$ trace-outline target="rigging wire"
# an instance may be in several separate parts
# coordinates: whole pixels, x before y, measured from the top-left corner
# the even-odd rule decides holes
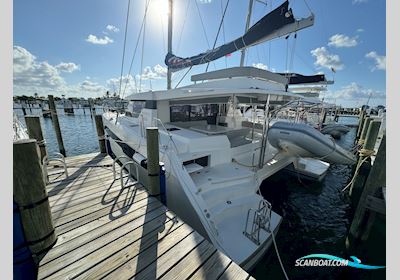
[[[175,87],[175,90],[177,88],[182,81],[190,71],[192,68],[192,66],[190,66],[190,67],[185,73],[179,81]]]
[[[145,42],[146,24],[146,19],[147,17],[144,18],[143,32],[142,41],[141,58],[141,67],[140,65],[141,71],[139,79],[139,92],[141,92],[142,84],[143,68],[144,52]],[[149,2],[150,0],[146,1]]]
[[[260,56],[260,52],[259,50],[261,46],[259,45],[255,45],[255,47],[254,47],[256,51],[257,61],[260,62],[261,62]],[[266,4],[264,2],[257,0],[255,1],[265,5],[266,7]],[[256,20],[253,16],[252,25],[253,26],[256,21]],[[247,62],[246,60],[246,65],[248,65]],[[249,48],[249,52],[250,54],[250,50]]]
[[[286,73],[285,75],[287,78],[288,74],[288,65],[289,49],[289,42],[290,34],[285,37],[286,41],[286,56],[285,71]]]
[[[268,59],[268,65],[269,69],[272,69],[271,64],[271,51],[272,41],[269,41]],[[270,12],[272,11],[273,1],[274,0],[271,0],[270,8]],[[267,8],[267,5],[266,6]]]
[[[289,72],[292,71],[293,71],[293,70],[294,54],[296,46],[297,38],[297,33],[295,33],[293,43],[291,54],[291,56],[289,64]]]
[[[165,33],[163,19],[160,13],[161,31],[162,29],[163,43],[163,52],[166,53],[166,46]]]
[[[222,25],[222,31],[224,45],[226,43],[225,32],[224,22]],[[220,3],[221,13],[221,17],[223,14],[223,0],[221,0]],[[227,56],[224,56],[225,64],[225,68],[227,68]]]
[[[124,37],[123,50],[121,66],[120,79],[119,90],[119,95],[118,93],[119,97],[121,93],[122,81],[123,72],[124,64],[125,57],[126,43],[127,34],[129,17],[130,7],[131,0],[128,0],[128,5],[126,18],[125,27]]]
[[[225,16],[230,0],[227,0],[227,2],[222,16],[218,30],[214,41],[212,49],[214,49],[216,45],[221,29]],[[206,71],[207,73],[208,69],[210,62],[208,62],[207,65],[205,73]]]
[[[309,5],[306,0],[303,0],[306,6],[310,12],[310,13],[314,14],[313,13]]]
[[[188,13],[191,1],[192,0],[188,0],[187,3],[185,15],[183,22],[181,31],[179,37],[177,47],[176,49],[176,53],[179,53],[180,46],[183,32],[184,32],[184,30],[186,23]]]
[[[295,51],[294,52],[294,53],[297,57],[298,58],[303,62],[305,66],[307,66],[313,73],[315,70],[315,68],[311,66],[308,62]]]
[[[130,75],[132,70],[133,64],[136,54],[142,32],[147,15],[149,5],[151,1],[152,0],[148,0],[147,4],[146,5],[145,13],[143,17],[142,22],[137,39],[132,58],[127,76],[127,77],[123,93],[122,98],[124,97],[127,86],[129,82],[129,75]],[[134,77],[135,84],[135,88],[137,84],[136,80],[136,77]]]
[[[197,0],[194,0],[194,2],[195,2],[199,17],[200,17],[200,19],[203,31],[208,47],[209,49],[210,47],[210,46],[206,32],[205,27],[202,16],[201,17],[201,13],[198,5]]]

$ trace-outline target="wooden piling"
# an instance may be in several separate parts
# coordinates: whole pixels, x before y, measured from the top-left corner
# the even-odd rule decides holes
[[[377,140],[378,134],[380,130],[381,122],[380,120],[372,120],[369,124],[367,134],[366,132],[366,136],[364,144],[363,149],[368,150],[373,150],[375,146]]]
[[[104,129],[103,125],[102,116],[100,115],[95,115],[95,121],[98,138],[100,150],[101,153],[106,153],[105,139],[104,134]]]
[[[371,215],[371,211],[367,209],[368,198],[372,196],[376,193],[378,189],[386,185],[386,135],[384,135],[377,154],[370,172],[364,187],[358,204],[355,213],[349,232],[346,242],[346,248],[353,248],[357,247],[361,237],[364,236],[364,240],[369,233],[365,231],[372,227],[368,223],[373,222],[369,219]]]
[[[160,174],[159,159],[159,135],[157,127],[146,127],[147,147],[147,161],[148,181],[149,182],[147,188],[151,196],[152,195],[160,195],[160,179],[159,172]]]
[[[363,126],[363,124],[366,114],[365,110],[361,110],[360,114],[359,115],[359,121],[357,131],[356,138],[359,139]]]
[[[40,159],[42,163],[43,158],[47,155],[46,146],[45,140],[44,139],[42,130],[39,116],[25,116],[25,121],[29,137],[29,138],[34,139],[36,139],[40,150]]]
[[[338,115],[339,112],[339,109],[337,108],[336,107],[334,114],[334,122],[337,122],[339,117],[339,113]]]
[[[362,193],[363,187],[365,184],[370,172],[371,168],[371,160],[369,159],[365,159],[360,157],[357,164],[358,168],[358,172],[354,181],[350,187],[350,189],[349,194],[352,207],[357,207],[360,198]]]
[[[92,104],[92,99],[90,98],[88,99],[89,107],[89,108],[91,119],[93,119],[93,115]]]
[[[353,206],[356,207],[358,204],[365,184],[368,177],[370,173],[371,165],[371,161],[365,159],[372,154],[377,138],[380,129],[381,121],[379,120],[375,120],[371,122],[370,121],[362,149],[360,152],[360,156],[358,160],[358,165],[361,165],[359,171],[355,180],[351,187],[350,191],[350,195]]]
[[[66,154],[63,142],[61,131],[60,127],[57,113],[53,95],[48,95],[49,105],[49,109],[51,113],[52,120],[55,131],[58,144],[60,153],[64,156],[66,156]]]
[[[366,138],[366,135],[368,131],[369,125],[370,121],[371,123],[372,118],[370,117],[366,117],[363,123],[363,127],[360,134],[359,140],[359,144],[363,144]]]
[[[13,142],[13,196],[20,209],[21,219],[27,243],[33,255],[39,256],[54,245],[56,241],[56,236],[46,189],[42,174],[42,169],[36,140],[32,139],[23,139]]]
[[[26,113],[26,109],[24,104],[22,102],[21,104],[21,108],[24,116],[28,115]]]

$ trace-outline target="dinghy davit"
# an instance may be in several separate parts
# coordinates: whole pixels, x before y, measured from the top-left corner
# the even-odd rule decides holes
[[[354,164],[356,160],[355,156],[350,152],[337,145],[334,140],[308,125],[299,123],[293,123],[278,121],[269,128],[268,135],[268,139],[272,146],[278,149],[286,151],[300,157],[318,157],[322,160],[330,163],[347,164]]]

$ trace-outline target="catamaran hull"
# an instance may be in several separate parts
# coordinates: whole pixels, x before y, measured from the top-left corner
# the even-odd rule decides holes
[[[166,170],[166,201],[167,207],[199,233],[213,244],[218,249],[244,268],[249,270],[260,260],[271,245],[271,237],[267,233],[263,233],[260,239],[262,245],[256,245],[243,234],[245,218],[239,220],[237,215],[229,215],[236,205],[236,202],[244,203],[242,207],[238,205],[239,210],[244,206],[242,211],[239,216],[246,216],[248,209],[256,209],[259,203],[259,195],[255,194],[254,203],[246,204],[246,201],[236,200],[232,197],[232,208],[227,208],[227,216],[221,220],[216,221],[216,215],[212,216],[212,220],[206,222],[202,219],[201,215],[204,208],[196,208],[200,202],[195,199],[198,194],[191,193],[188,189],[193,187],[188,186],[186,180],[192,180],[189,174],[181,172],[188,172],[182,166],[178,157],[170,152],[160,149],[160,160],[164,162]],[[140,178],[137,180],[146,186],[147,172],[145,163],[146,146],[144,142],[141,147],[137,144],[140,139],[127,129],[125,131],[125,126],[130,127],[132,125],[115,123],[111,117],[110,120],[104,119],[107,142],[108,152],[121,159],[118,160],[123,164],[133,160],[137,164],[125,166],[133,177]],[[282,218],[272,211],[271,228],[276,234]],[[255,190],[257,186],[249,182],[244,185],[248,190],[246,198]],[[230,224],[233,226],[236,237],[231,240],[234,241],[229,244],[224,242],[232,235],[232,231],[228,230]],[[247,249],[238,254],[234,247],[239,245],[244,246],[245,243]],[[231,180],[232,185],[226,181],[226,189],[230,189],[239,180]],[[229,196],[229,192],[224,192],[222,204]],[[221,239],[215,240],[215,231],[219,231]],[[265,179],[260,174],[259,179]],[[275,169],[274,164],[269,167]],[[210,227],[209,222],[215,227]],[[185,176],[187,178],[182,181]]]
[[[176,178],[171,174],[167,181],[166,196],[167,206],[181,219],[188,224],[209,241],[211,241],[205,229],[192,206],[189,202],[189,199],[185,196],[185,192],[182,190],[182,186],[178,183]],[[238,264],[245,270],[250,271],[259,262],[269,249],[272,243],[272,237],[270,236],[257,250],[244,261]],[[130,161],[124,157],[129,157],[123,150],[119,144],[113,139],[109,137],[111,152],[117,157],[123,157],[119,160],[123,163]],[[138,167],[139,177],[143,180],[146,178],[147,170],[142,167]],[[274,229],[274,236],[278,233],[282,218]],[[131,173],[135,176],[137,169],[129,165],[128,167]]]

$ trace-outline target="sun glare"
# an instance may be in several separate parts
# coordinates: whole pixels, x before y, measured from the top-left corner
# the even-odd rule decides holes
[[[168,0],[157,0],[152,3],[153,8],[155,9],[156,13],[162,16],[168,16],[169,6]]]

